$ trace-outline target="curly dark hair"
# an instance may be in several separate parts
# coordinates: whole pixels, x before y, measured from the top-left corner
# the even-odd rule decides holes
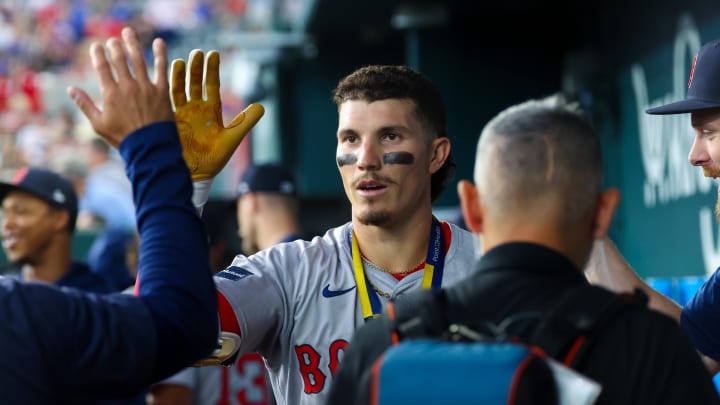
[[[351,100],[360,100],[370,102],[388,99],[405,99],[413,101],[415,105],[415,113],[418,118],[432,136],[429,140],[441,137],[447,137],[447,120],[446,109],[441,94],[435,86],[428,78],[406,66],[392,65],[371,65],[360,68],[341,80],[333,92],[333,100],[339,108],[342,103]],[[450,154],[444,164],[431,178],[431,201],[435,201],[454,177],[456,166]]]

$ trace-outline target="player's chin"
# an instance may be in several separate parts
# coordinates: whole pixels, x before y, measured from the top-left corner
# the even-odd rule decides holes
[[[715,179],[716,178],[720,177],[720,168],[716,167],[704,167],[702,168],[703,172],[703,175],[706,177]]]
[[[27,259],[26,255],[22,254],[23,253],[9,251],[5,251],[7,261],[13,265],[21,265],[27,263]]]
[[[390,221],[391,217],[390,213],[386,211],[380,210],[367,210],[357,215],[357,219],[364,225],[373,226],[381,226],[386,224]]]

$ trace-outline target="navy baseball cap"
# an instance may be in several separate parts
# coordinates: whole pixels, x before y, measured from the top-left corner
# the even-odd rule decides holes
[[[698,53],[695,57],[691,68],[686,99],[661,106],[652,108],[645,110],[649,114],[656,114],[660,115],[669,114],[689,113],[695,111],[720,108],[720,39],[716,39],[703,45]]]
[[[70,231],[74,230],[78,209],[78,200],[72,183],[67,179],[52,171],[42,168],[37,168],[25,167],[18,170],[12,179],[9,183],[0,183],[0,201],[4,200],[5,196],[11,191],[16,190],[22,191],[33,195],[43,200],[54,207],[67,211],[70,217]]]
[[[251,165],[245,170],[238,186],[238,197],[248,192],[261,192],[278,193],[288,195],[296,195],[295,179],[289,169],[280,164],[272,163],[264,163],[266,164]]]

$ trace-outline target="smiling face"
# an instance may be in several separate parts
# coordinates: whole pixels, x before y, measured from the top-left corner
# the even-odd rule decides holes
[[[2,201],[2,217],[0,225],[3,247],[10,263],[23,264],[27,263],[34,264],[36,257],[46,251],[57,234],[66,232],[65,227],[67,220],[67,214],[63,218],[64,211],[53,208],[42,200],[30,194],[19,191],[10,191]]]
[[[432,139],[415,113],[414,102],[401,99],[387,99],[371,102],[353,100],[342,103],[339,110],[338,144],[336,158],[346,194],[351,203],[353,215],[361,224],[383,226],[422,210],[422,208],[430,209],[430,176],[441,167],[449,150],[449,142],[446,138]]]

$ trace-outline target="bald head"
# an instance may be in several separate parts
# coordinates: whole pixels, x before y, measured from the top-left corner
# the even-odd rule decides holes
[[[554,220],[559,226],[570,225],[592,212],[601,191],[602,175],[602,161],[599,141],[595,132],[578,112],[559,98],[553,97],[540,100],[532,100],[506,109],[489,122],[482,132],[477,150],[475,172],[475,181],[486,213],[501,221]]]

